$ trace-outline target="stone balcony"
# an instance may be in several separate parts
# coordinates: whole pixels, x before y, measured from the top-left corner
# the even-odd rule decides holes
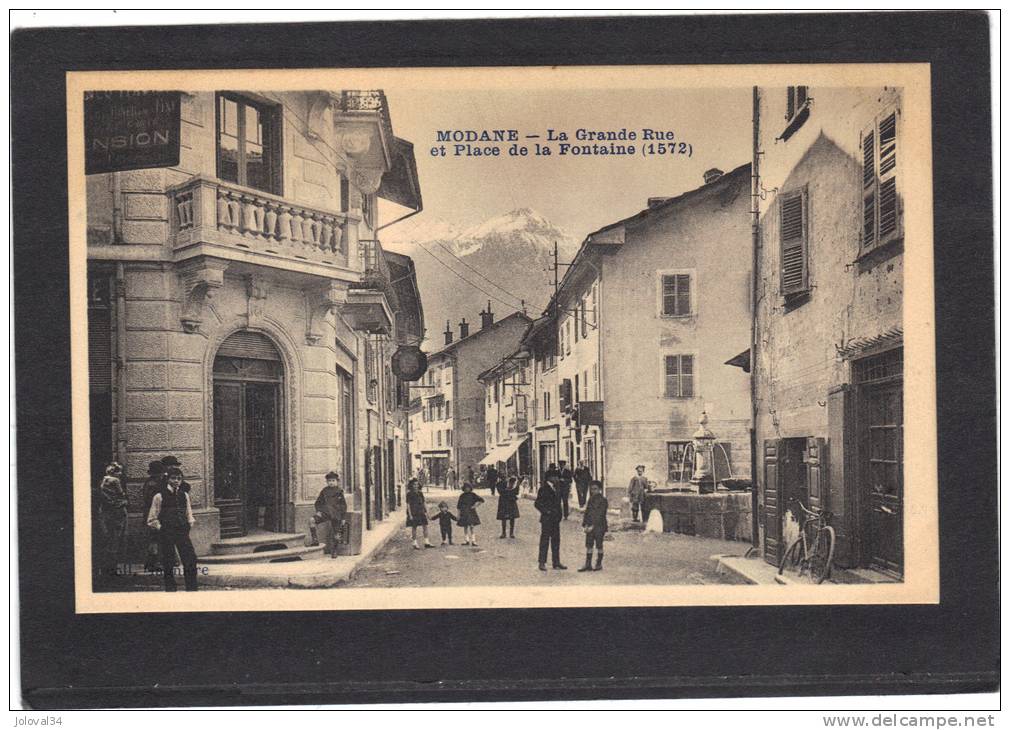
[[[356,219],[345,214],[301,205],[281,197],[212,178],[198,176],[169,190],[170,204],[170,242],[175,260],[182,261],[200,256],[208,256],[331,277],[342,272],[356,280],[360,275]]]

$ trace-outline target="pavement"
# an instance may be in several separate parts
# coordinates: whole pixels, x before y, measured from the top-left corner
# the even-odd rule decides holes
[[[739,582],[757,585],[782,585],[811,584],[809,576],[799,576],[796,571],[786,571],[780,575],[776,567],[768,563],[759,554],[748,557],[737,555],[713,556],[717,564],[716,571],[720,576],[733,577]],[[897,579],[872,570],[858,568],[854,569],[834,568],[826,583],[841,584],[894,583]]]
[[[477,507],[482,523],[477,529],[478,547],[462,545],[462,529],[453,528],[454,545],[441,546],[437,523],[429,526],[429,537],[435,548],[414,550],[407,529],[400,529],[346,584],[347,588],[533,585],[539,586],[721,584],[741,582],[733,575],[719,575],[714,555],[744,555],[750,544],[664,533],[615,530],[604,543],[604,570],[579,573],[585,559],[584,534],[581,528],[581,515],[573,514],[561,524],[561,560],[569,569],[538,571],[539,516],[528,500],[519,501],[520,517],[516,522],[516,539],[499,539],[500,523],[494,519],[498,499],[486,490],[477,490],[486,501]],[[455,514],[455,502],[460,492],[426,491],[429,514],[435,511],[440,500],[445,499]]]

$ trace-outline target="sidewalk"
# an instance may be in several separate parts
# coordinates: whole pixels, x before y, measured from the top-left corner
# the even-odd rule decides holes
[[[795,572],[787,571],[780,575],[777,568],[756,554],[750,558],[732,555],[713,555],[713,559],[717,561],[716,572],[721,575],[731,575],[750,584],[761,585],[791,585],[802,584],[807,585],[811,583],[808,577],[798,577]],[[877,572],[865,569],[845,569],[835,567],[826,583],[842,584],[892,583],[899,582],[895,579]]]

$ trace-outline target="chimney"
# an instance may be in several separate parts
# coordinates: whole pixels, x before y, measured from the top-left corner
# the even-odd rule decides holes
[[[723,171],[717,168],[711,168],[703,173],[704,183],[709,184],[717,180],[724,174]]]
[[[656,207],[660,205],[670,199],[669,197],[651,197],[647,199],[647,208],[651,209]]]
[[[453,341],[453,333],[451,329],[450,321],[448,319],[446,322],[446,328],[444,332],[444,344],[447,345],[451,344]]]
[[[491,302],[489,299],[486,311],[480,311],[481,321],[481,328],[484,329],[489,327],[493,324],[494,318],[494,314],[491,309]]]
[[[460,339],[466,338],[469,334],[469,323],[466,322],[465,318],[462,318],[459,324],[460,335]]]

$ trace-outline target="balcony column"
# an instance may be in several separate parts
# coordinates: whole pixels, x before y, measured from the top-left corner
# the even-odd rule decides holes
[[[217,210],[218,203],[217,198],[217,185],[211,181],[200,178],[193,187],[192,211],[193,221],[193,228],[197,231],[203,229],[216,230],[218,225]]]

